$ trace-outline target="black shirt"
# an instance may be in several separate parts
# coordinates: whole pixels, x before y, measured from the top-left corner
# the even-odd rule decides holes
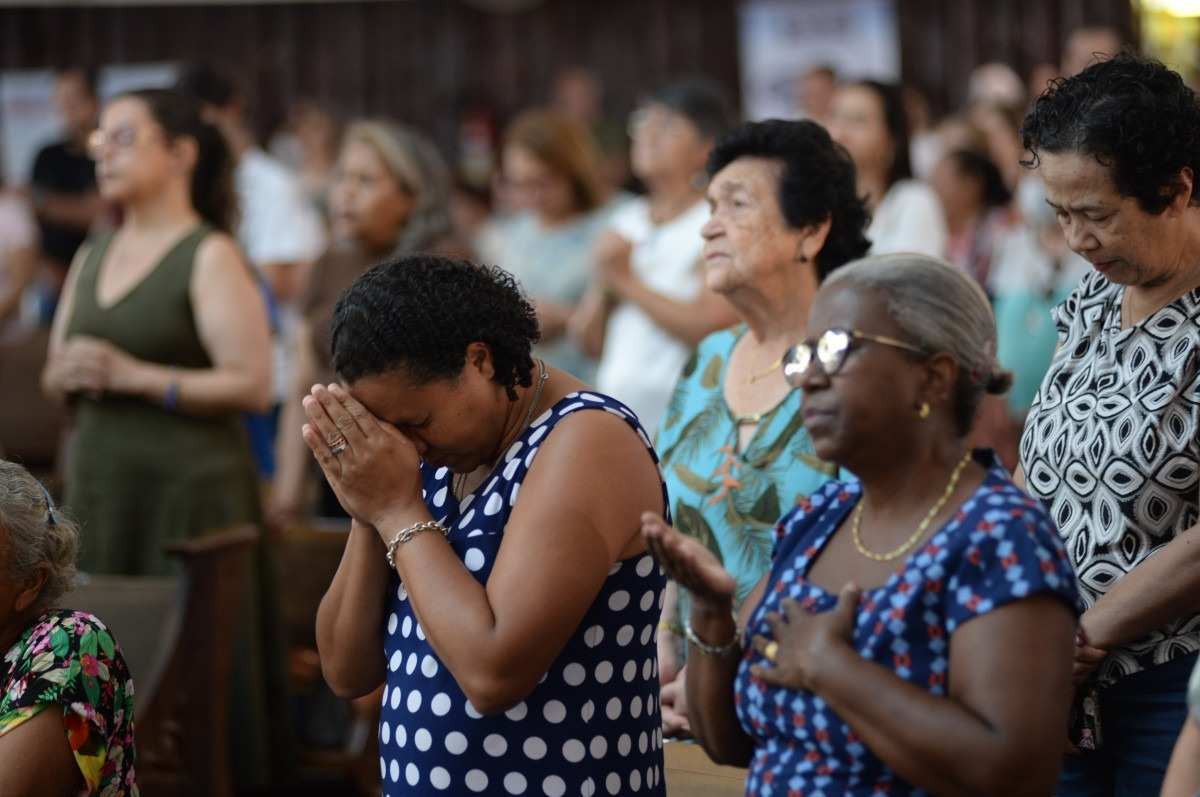
[[[38,154],[33,167],[32,182],[34,190],[69,195],[85,195],[96,191],[95,165],[85,152],[78,150],[69,142],[64,141],[45,146]],[[59,224],[49,223],[39,216],[38,220],[43,251],[65,270],[70,265],[75,253],[87,236],[87,230]]]

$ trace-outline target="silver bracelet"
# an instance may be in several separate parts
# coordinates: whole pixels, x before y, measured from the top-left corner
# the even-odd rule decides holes
[[[692,628],[690,621],[686,621],[684,625],[684,634],[689,646],[697,648],[700,652],[713,657],[723,658],[735,653],[740,653],[742,649],[741,638],[741,631],[737,629],[735,621],[735,633],[730,641],[722,645],[712,645],[701,640]]]
[[[395,569],[395,551],[398,546],[410,542],[418,533],[429,531],[436,531],[441,533],[443,537],[448,537],[449,530],[436,521],[422,521],[405,528],[396,534],[387,545],[386,556],[387,563],[391,569]]]

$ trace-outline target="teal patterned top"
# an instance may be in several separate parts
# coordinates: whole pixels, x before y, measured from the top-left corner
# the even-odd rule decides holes
[[[818,459],[802,422],[800,390],[795,390],[759,421],[757,430],[744,451],[738,452],[738,425],[724,398],[725,371],[732,351],[747,328],[741,326],[713,334],[702,341],[676,385],[656,441],[671,502],[672,515],[676,529],[703,542],[736,580],[738,605],[770,567],[776,523],[801,500],[838,474],[836,466]],[[686,598],[681,591],[680,610],[685,612]]]

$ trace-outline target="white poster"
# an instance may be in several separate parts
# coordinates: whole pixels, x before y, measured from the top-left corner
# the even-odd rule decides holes
[[[870,78],[892,81],[898,80],[900,73],[899,33],[893,0],[747,0],[739,10],[739,32],[743,109],[746,119],[794,118],[799,114],[795,104],[794,81],[811,66],[828,65],[834,68],[840,78]]]
[[[54,75],[53,70],[11,70],[0,73],[0,166],[5,184],[23,185],[28,183],[37,152],[46,144],[62,138],[61,126],[53,103]],[[170,86],[175,80],[176,68],[173,64],[132,64],[110,66],[100,69],[98,90],[102,100],[121,92],[137,88]]]
[[[7,186],[28,184],[35,156],[43,145],[59,137],[60,124],[53,103],[54,73],[50,70],[4,71],[0,76],[0,148],[2,155],[3,181]]]

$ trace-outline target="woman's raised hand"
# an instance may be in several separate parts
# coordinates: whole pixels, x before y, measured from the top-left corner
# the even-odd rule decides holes
[[[642,518],[642,532],[648,547],[655,558],[667,572],[668,576],[689,592],[693,605],[727,614],[732,610],[736,585],[734,578],[724,569],[714,554],[696,540],[685,536],[664,522],[661,517],[653,513],[643,513]]]

